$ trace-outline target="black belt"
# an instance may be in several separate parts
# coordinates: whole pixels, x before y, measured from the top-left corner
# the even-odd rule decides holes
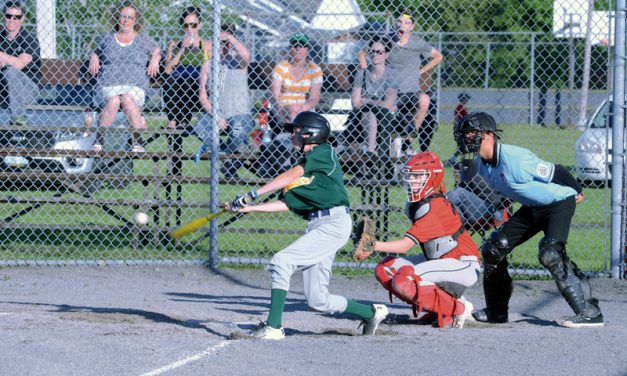
[[[314,219],[331,215],[331,209],[325,209],[317,211],[313,211],[308,213],[308,219],[310,220]],[[349,213],[348,207],[343,207],[345,213]]]

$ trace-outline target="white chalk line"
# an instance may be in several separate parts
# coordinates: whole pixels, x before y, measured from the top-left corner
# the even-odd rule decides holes
[[[188,363],[201,359],[214,353],[219,349],[225,347],[234,341],[226,340],[217,344],[218,345],[211,346],[202,352],[185,358],[160,368],[151,371],[143,374],[140,376],[153,376],[162,374],[166,372],[182,366]]]

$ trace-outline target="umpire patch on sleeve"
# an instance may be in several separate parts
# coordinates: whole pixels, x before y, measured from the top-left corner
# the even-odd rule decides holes
[[[542,163],[538,163],[536,171],[538,176],[542,177],[543,178],[548,178],[550,171],[550,169],[548,165]]]

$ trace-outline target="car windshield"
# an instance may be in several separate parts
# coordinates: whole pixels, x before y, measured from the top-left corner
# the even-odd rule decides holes
[[[606,100],[601,109],[597,113],[595,117],[591,123],[591,128],[605,128],[608,120],[607,114],[608,116],[608,108],[613,111],[613,101],[608,106],[608,102]],[[614,116],[610,115],[609,122],[610,128],[613,121],[613,117]]]

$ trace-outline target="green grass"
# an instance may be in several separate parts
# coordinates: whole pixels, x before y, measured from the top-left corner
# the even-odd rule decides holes
[[[13,221],[26,225],[23,229],[3,228],[1,236],[4,240],[0,248],[0,260],[28,260],[101,259],[124,260],[138,259],[175,260],[207,259],[210,238],[202,231],[192,234],[176,245],[163,234],[150,226],[147,232],[125,230],[117,231],[91,231],[61,230],[63,226],[87,225],[123,227],[124,223],[110,216],[96,206],[47,204]],[[219,232],[220,256],[253,259],[268,259],[276,252],[296,239],[306,226],[306,222],[290,213],[270,214],[257,213],[245,216]],[[586,271],[603,271],[606,267],[609,236],[609,190],[586,188],[586,201],[578,206],[572,225],[568,248],[569,255]],[[574,129],[543,128],[535,126],[500,124],[504,132],[504,142],[529,148],[542,158],[571,168],[574,164],[574,144],[580,133]],[[152,184],[146,188],[139,182],[134,182],[124,189],[103,188],[92,196],[98,199],[136,199],[168,196],[165,190]],[[389,204],[396,209],[389,213],[389,239],[401,238],[410,224],[401,212],[405,201],[405,194],[402,187],[391,187],[389,191]],[[512,265],[521,268],[540,268],[537,259],[537,246],[540,235],[517,248],[510,257]],[[451,124],[442,124],[433,138],[432,148],[444,161],[455,151]],[[185,184],[182,194],[182,200],[209,203],[209,186],[204,184]],[[134,160],[134,172],[139,175],[151,175],[156,171],[166,175],[169,167],[166,161],[155,162]],[[197,164],[187,160],[183,165],[183,175],[188,176],[209,176],[210,164],[207,160]],[[241,185],[219,185],[219,201],[224,202],[255,187]],[[55,192],[29,192],[1,191],[1,195],[19,197],[51,197]],[[175,206],[168,208],[160,208],[161,227],[174,223],[176,210]],[[206,208],[185,208],[180,219],[186,221],[207,214]],[[4,218],[25,208],[25,205],[11,203],[0,205],[0,214]],[[359,205],[365,194],[360,188],[348,187],[350,200],[353,205]],[[167,151],[166,139],[162,137],[148,147],[149,151]],[[130,220],[135,208],[111,205],[112,209]],[[184,152],[194,152],[201,143],[190,136],[184,143]],[[338,253],[337,261],[350,261],[349,254],[352,242]],[[447,167],[445,182],[447,187],[453,188],[453,171]],[[58,225],[59,229],[38,229],[35,225]],[[240,169],[241,177],[254,177],[250,172]],[[222,224],[232,216],[227,213],[218,220]],[[148,125],[156,128],[162,121],[153,120]],[[477,244],[481,243],[479,236],[474,235]],[[353,273],[361,273],[360,269],[354,269]]]

